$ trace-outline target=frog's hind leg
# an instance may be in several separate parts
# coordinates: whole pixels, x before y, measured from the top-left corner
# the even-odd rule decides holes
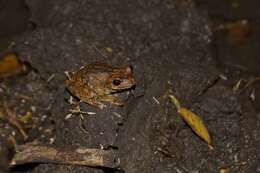
[[[100,109],[102,109],[106,107],[107,106],[103,103],[99,101],[95,98],[88,98],[86,99],[82,98],[81,101],[86,103],[92,106],[97,107]]]
[[[79,87],[81,88],[77,87],[79,88],[76,94],[75,94],[80,100],[80,102],[84,102],[92,106],[97,107],[101,109],[105,108],[107,106],[98,100],[100,100],[100,99],[96,97],[96,94],[91,92],[88,91],[90,90],[83,88],[85,87]]]
[[[125,104],[115,95],[107,95],[102,97],[102,101],[111,103],[118,106],[122,106]]]

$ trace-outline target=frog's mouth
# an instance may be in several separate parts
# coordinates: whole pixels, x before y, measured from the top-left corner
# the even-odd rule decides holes
[[[135,89],[136,85],[131,86],[129,89],[129,87],[127,88],[117,89],[119,88],[114,89],[109,93],[112,94],[120,93],[128,91],[133,90]]]

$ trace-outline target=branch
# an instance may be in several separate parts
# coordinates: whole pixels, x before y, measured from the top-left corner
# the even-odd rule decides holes
[[[38,145],[20,145],[16,147],[16,153],[13,158],[10,164],[12,166],[24,164],[29,163],[50,163],[61,164],[78,165],[82,165],[92,167],[99,167],[116,168],[119,164],[119,160],[116,156],[115,152],[111,150],[93,149],[82,147],[69,146],[63,147],[58,147]]]

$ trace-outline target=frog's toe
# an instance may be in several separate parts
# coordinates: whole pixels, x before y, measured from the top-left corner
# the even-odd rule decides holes
[[[114,104],[118,106],[123,106],[125,104],[121,101],[115,101],[111,103]]]
[[[101,103],[101,104],[98,105],[98,108],[103,109],[107,107],[106,105]]]
[[[84,99],[86,100],[81,100],[81,101],[86,103],[91,106],[96,107],[100,109],[103,109],[107,106],[101,102],[99,102],[95,100],[89,99]]]
[[[98,102],[92,102],[90,105],[97,107],[100,109],[103,109],[107,107],[104,103]]]

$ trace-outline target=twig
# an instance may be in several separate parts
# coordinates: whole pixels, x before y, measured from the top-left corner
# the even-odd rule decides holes
[[[1,110],[1,108],[0,109],[0,119],[6,119],[11,125],[15,126],[22,135],[25,141],[28,137],[28,135],[27,135],[19,121],[17,119],[17,115],[16,117],[15,112],[11,111],[7,105],[8,104],[4,102],[3,104],[3,108],[2,108],[4,110]]]
[[[19,165],[29,163],[53,163],[57,164],[78,165],[82,165],[92,167],[99,167],[116,168],[119,163],[119,159],[116,158],[116,154],[114,151],[110,150],[93,149],[84,147],[69,146],[61,147],[46,146],[40,145],[20,145],[16,147],[16,153],[10,163],[11,166]]]
[[[244,90],[245,90],[250,86],[254,84],[255,84],[255,83],[260,81],[260,77],[256,77],[256,78],[251,80],[248,82],[247,83],[240,91],[241,94]]]

